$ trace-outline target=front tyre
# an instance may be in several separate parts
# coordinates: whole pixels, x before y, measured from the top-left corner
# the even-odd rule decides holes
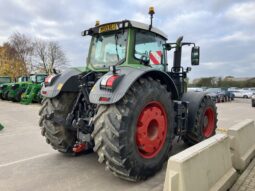
[[[217,109],[214,102],[212,100],[209,96],[204,96],[201,102],[196,104],[200,104],[199,105],[197,113],[189,113],[189,118],[191,118],[194,120],[191,128],[189,127],[186,135],[182,138],[185,143],[190,146],[200,142],[214,135],[217,127]]]
[[[16,94],[14,99],[13,100],[13,101],[18,102],[22,101],[21,100],[21,96],[25,91],[25,89],[21,89],[19,90],[18,90],[17,94]]]
[[[44,98],[42,102],[42,106],[40,112],[39,110],[40,119],[39,124],[41,128],[42,135],[46,137],[46,142],[49,144],[56,150],[63,153],[72,153],[72,149],[76,141],[76,137],[75,132],[68,130],[65,126],[65,122],[67,115],[70,111],[76,95],[75,93],[62,93],[62,94],[55,98]]]
[[[100,105],[97,114],[94,118],[94,132],[92,133],[95,143],[94,151],[98,154],[100,163],[105,162],[107,168],[115,175],[126,180],[135,181],[143,180],[153,175],[162,168],[163,164],[168,157],[172,142],[174,123],[174,118],[173,103],[171,97],[171,95],[161,83],[150,78],[148,79],[140,79],[134,84],[120,101],[111,105]]]

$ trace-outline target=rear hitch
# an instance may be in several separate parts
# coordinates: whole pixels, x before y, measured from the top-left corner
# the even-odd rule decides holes
[[[73,152],[77,154],[82,152],[86,150],[87,148],[87,144],[83,143],[76,143],[73,148],[73,150],[72,148]]]

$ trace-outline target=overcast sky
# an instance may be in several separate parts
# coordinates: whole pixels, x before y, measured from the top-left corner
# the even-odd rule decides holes
[[[90,27],[94,26],[96,20],[100,20],[101,23],[126,19],[130,19],[149,23],[148,7],[152,5],[155,7],[154,25],[164,31],[168,36],[168,41],[175,41],[177,37],[183,35],[185,40],[197,43],[201,49],[201,59],[200,66],[194,67],[190,74],[191,78],[206,76],[221,76],[232,75],[242,77],[248,76],[253,77],[255,74],[255,1],[235,0],[206,0],[202,1],[192,0],[104,0],[95,0],[91,1],[79,0],[42,0],[38,1],[30,0],[0,0],[0,44],[8,40],[8,37],[14,32],[18,32],[26,34],[32,37],[39,37],[48,40],[59,41],[66,53],[71,66],[84,66],[89,44],[89,37],[80,37],[81,31]],[[183,62],[186,67],[190,64],[190,50],[186,49],[183,53]],[[170,54],[169,61],[169,65],[173,62]]]

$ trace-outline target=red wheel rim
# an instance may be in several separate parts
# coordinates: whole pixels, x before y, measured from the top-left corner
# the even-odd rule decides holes
[[[166,113],[163,106],[162,106],[160,102],[155,101],[151,101],[153,102],[148,103],[142,110],[138,118],[136,129],[136,142],[139,153],[143,158],[152,158],[156,156],[160,151],[164,145],[167,133],[167,118]]]
[[[213,132],[214,132],[215,124],[215,115],[213,109],[210,107],[208,107],[205,111],[204,116],[204,118],[203,123],[204,121],[203,128],[203,133],[204,137],[208,138],[208,137],[212,136]]]

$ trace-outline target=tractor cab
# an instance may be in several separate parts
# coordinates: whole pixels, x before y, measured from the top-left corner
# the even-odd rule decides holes
[[[25,76],[21,76],[17,78],[17,82],[20,83],[21,82],[25,82],[29,81],[29,77]]]
[[[146,24],[134,21],[128,20],[124,20],[118,22],[110,23],[99,25],[99,22],[97,22],[95,27],[89,29],[82,32],[82,35],[85,36],[89,35],[92,36],[87,62],[88,67],[93,70],[102,70],[106,69],[108,70],[110,66],[116,65],[136,67],[147,66],[155,67],[163,70],[165,62],[164,44],[166,43],[167,37],[163,32],[158,29]]]
[[[47,76],[46,74],[32,74],[34,75],[30,75],[29,80],[34,83],[40,84],[44,82],[44,81]]]

